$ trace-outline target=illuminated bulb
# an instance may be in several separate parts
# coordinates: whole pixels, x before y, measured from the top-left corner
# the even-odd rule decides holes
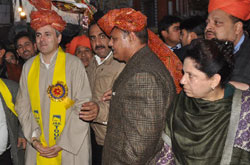
[[[18,12],[22,12],[22,7],[18,7]]]
[[[20,14],[22,17],[26,16],[25,12],[22,11]]]

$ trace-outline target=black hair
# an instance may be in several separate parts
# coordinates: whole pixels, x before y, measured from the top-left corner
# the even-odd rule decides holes
[[[0,50],[3,49],[5,49],[6,51],[6,49],[5,45],[3,41],[0,41]]]
[[[15,57],[16,61],[19,61],[19,59],[15,50],[13,49],[7,49],[3,57],[4,57],[4,61],[6,61],[5,58],[7,53],[9,52],[13,53],[14,57]]]
[[[158,24],[158,33],[163,40],[163,35],[162,37],[161,32],[165,30],[166,31],[168,32],[169,27],[175,23],[180,23],[181,21],[181,19],[179,17],[175,16],[164,16]]]
[[[147,44],[148,42],[148,33],[147,28],[144,28],[144,29],[138,32],[134,32],[135,34],[139,39],[142,45],[143,44]]]
[[[90,30],[91,26],[97,24],[98,20],[104,16],[104,12],[100,10],[98,10],[95,14],[94,12],[93,19],[90,24],[89,27]]]
[[[200,16],[192,16],[188,18],[181,22],[180,27],[181,30],[184,29],[188,31],[189,32],[193,32],[197,34],[197,36],[203,36],[204,34],[204,30],[206,26],[206,22],[204,18]]]
[[[227,41],[222,41],[215,39],[210,40],[202,39],[196,39],[191,42],[191,43],[187,48],[185,58],[189,57],[195,61],[196,63],[196,68],[204,73],[210,78],[216,74],[219,74],[221,77],[220,86],[223,87],[228,83],[231,78],[232,73],[234,68],[234,57],[233,53],[234,47],[233,42]]]
[[[144,29],[138,32],[133,32],[139,39],[141,44],[147,44],[148,42],[148,32],[146,26]],[[119,29],[123,32],[123,36],[124,38],[128,36],[130,32],[128,31],[123,30],[119,28],[117,29]]]
[[[17,43],[19,39],[23,37],[27,37],[34,45],[35,41],[35,37],[29,33],[25,31],[21,31],[23,32],[20,32],[16,35],[14,39],[14,43],[17,50]]]

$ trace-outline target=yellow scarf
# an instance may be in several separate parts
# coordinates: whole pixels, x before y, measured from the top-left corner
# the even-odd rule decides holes
[[[49,143],[46,142],[43,127],[42,116],[42,112],[40,104],[39,84],[40,72],[40,54],[35,58],[29,72],[28,77],[28,89],[30,97],[31,105],[33,114],[35,118],[41,129],[41,133],[40,140],[43,146],[52,146],[56,144],[56,141],[61,134],[65,125],[66,113],[67,108],[68,108],[75,103],[67,97],[68,89],[66,83],[66,55],[60,47],[59,48],[54,71],[53,78],[52,86],[49,86],[47,90],[48,96],[51,99],[50,106],[49,133]],[[56,157],[52,158],[48,158],[42,157],[37,151],[37,165],[61,165],[61,150]]]
[[[5,83],[4,83],[2,79],[0,79],[0,92],[7,106],[13,113],[14,114],[16,115],[14,116],[18,116],[14,108],[14,105],[12,101],[12,95]]]

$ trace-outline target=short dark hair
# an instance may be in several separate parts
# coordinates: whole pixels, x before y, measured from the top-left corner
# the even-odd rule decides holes
[[[9,52],[13,53],[14,56],[17,61],[19,61],[19,59],[17,55],[17,52],[13,49],[7,49],[4,55],[4,60],[5,58],[7,53]]]
[[[250,24],[250,20],[245,21],[241,19],[234,16],[230,15],[230,17],[232,21],[234,24],[238,22],[241,22],[243,25],[243,30],[247,31],[249,34]]]
[[[7,50],[6,49],[6,47],[3,41],[0,41],[0,50],[3,49]]]
[[[15,36],[14,41],[15,46],[17,49],[17,42],[20,38],[25,37],[27,37],[34,45],[35,41],[35,37],[29,33],[25,31],[21,31],[23,32],[20,32]]]
[[[96,24],[97,24],[98,20],[104,16],[104,12],[100,10],[99,10],[93,15],[93,19],[90,24],[88,28],[90,29],[91,27],[92,26]]]
[[[185,58],[189,57],[195,61],[197,65],[195,67],[199,70],[206,74],[209,78],[218,73],[221,77],[220,86],[223,87],[228,83],[231,78],[232,73],[234,68],[234,57],[233,53],[234,47],[233,43],[229,41],[222,41],[215,39],[210,40],[202,39],[196,39],[191,42],[191,43],[187,48],[185,56]]]
[[[233,22],[233,23],[242,22],[243,24],[244,21],[237,17],[230,15],[230,17]]]
[[[144,28],[144,29],[138,32],[134,32],[135,34],[139,39],[142,45],[143,44],[147,44],[148,42],[148,33],[147,28]]]
[[[180,23],[181,21],[182,20],[178,17],[176,16],[172,16],[170,15],[168,16],[164,16],[158,24],[158,34],[159,34],[161,39],[164,39],[162,35],[161,36],[161,32],[165,30],[166,31],[168,32],[169,27],[175,23]]]
[[[180,27],[181,30],[184,29],[188,31],[189,32],[193,32],[197,34],[199,36],[203,36],[204,34],[204,30],[206,26],[206,23],[205,18],[204,18],[200,16],[192,16],[186,19],[181,22]]]
[[[138,32],[132,32],[136,34],[135,35],[139,38],[141,44],[147,44],[148,42],[148,33],[147,28],[144,28],[144,29]],[[120,29],[122,31],[123,31],[124,37],[128,35],[130,32],[128,31],[122,30],[123,29],[117,28]]]

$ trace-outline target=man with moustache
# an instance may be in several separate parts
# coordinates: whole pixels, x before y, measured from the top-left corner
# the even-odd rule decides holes
[[[234,42],[235,66],[231,80],[244,83],[248,83],[250,80],[250,62],[249,58],[250,46],[250,40],[248,36],[244,34],[244,21],[248,21],[250,18],[250,0],[226,0],[228,1],[220,0],[210,0],[209,3],[208,10],[209,14],[207,20],[207,25],[205,29],[205,38],[208,39],[216,38],[222,40],[228,40]]]
[[[65,29],[66,23],[55,11],[51,10],[51,3],[47,2],[50,4],[48,9],[44,10],[44,6],[36,11],[31,12],[31,26],[36,32],[36,40],[37,46],[40,52],[37,56],[33,57],[24,64],[20,82],[20,86],[17,97],[16,106],[16,110],[19,116],[18,117],[22,126],[24,134],[28,142],[26,153],[26,165],[42,164],[65,165],[87,165],[91,164],[91,157],[90,134],[89,123],[79,119],[80,106],[91,99],[91,93],[87,76],[85,69],[81,61],[76,57],[65,53],[59,45],[62,38],[61,32]],[[29,1],[35,6],[42,2],[40,1]]]
[[[26,32],[19,32],[15,37],[14,42],[16,49],[16,50],[18,54],[21,58],[23,60],[23,64],[25,62],[32,57],[36,55],[37,49],[36,44],[33,37],[32,37],[30,33]]]
[[[95,54],[94,58],[93,58],[88,67],[88,76],[91,88],[92,94],[92,100],[83,104],[82,106],[82,110],[80,113],[80,118],[86,121],[91,121],[91,127],[95,133],[92,133],[92,151],[93,165],[101,165],[102,154],[102,150],[104,143],[106,132],[108,119],[109,109],[109,102],[105,102],[101,101],[101,98],[104,93],[112,88],[114,82],[120,73],[123,69],[125,65],[124,63],[120,62],[113,58],[113,53],[109,47],[108,44],[110,40],[108,36],[100,29],[96,22],[95,22],[90,25],[89,30],[89,36],[91,45]],[[93,16],[96,17],[98,13]]]
[[[146,28],[147,24],[147,17],[140,12],[130,8],[123,8],[111,10],[98,21],[98,25],[104,30],[107,35],[112,36],[109,45],[112,47],[115,58],[126,63],[125,67],[114,83],[112,90],[112,97],[110,105],[110,109],[107,133],[104,144],[102,164],[107,165],[115,165],[122,164],[137,165],[156,164],[155,159],[156,152],[159,152],[162,145],[161,133],[164,128],[166,119],[166,114],[175,95],[175,89],[173,80],[170,74],[167,70],[165,66],[158,57],[168,56],[170,62],[172,59],[172,51],[168,49],[166,45],[151,31]],[[165,51],[165,46],[169,51]]]

